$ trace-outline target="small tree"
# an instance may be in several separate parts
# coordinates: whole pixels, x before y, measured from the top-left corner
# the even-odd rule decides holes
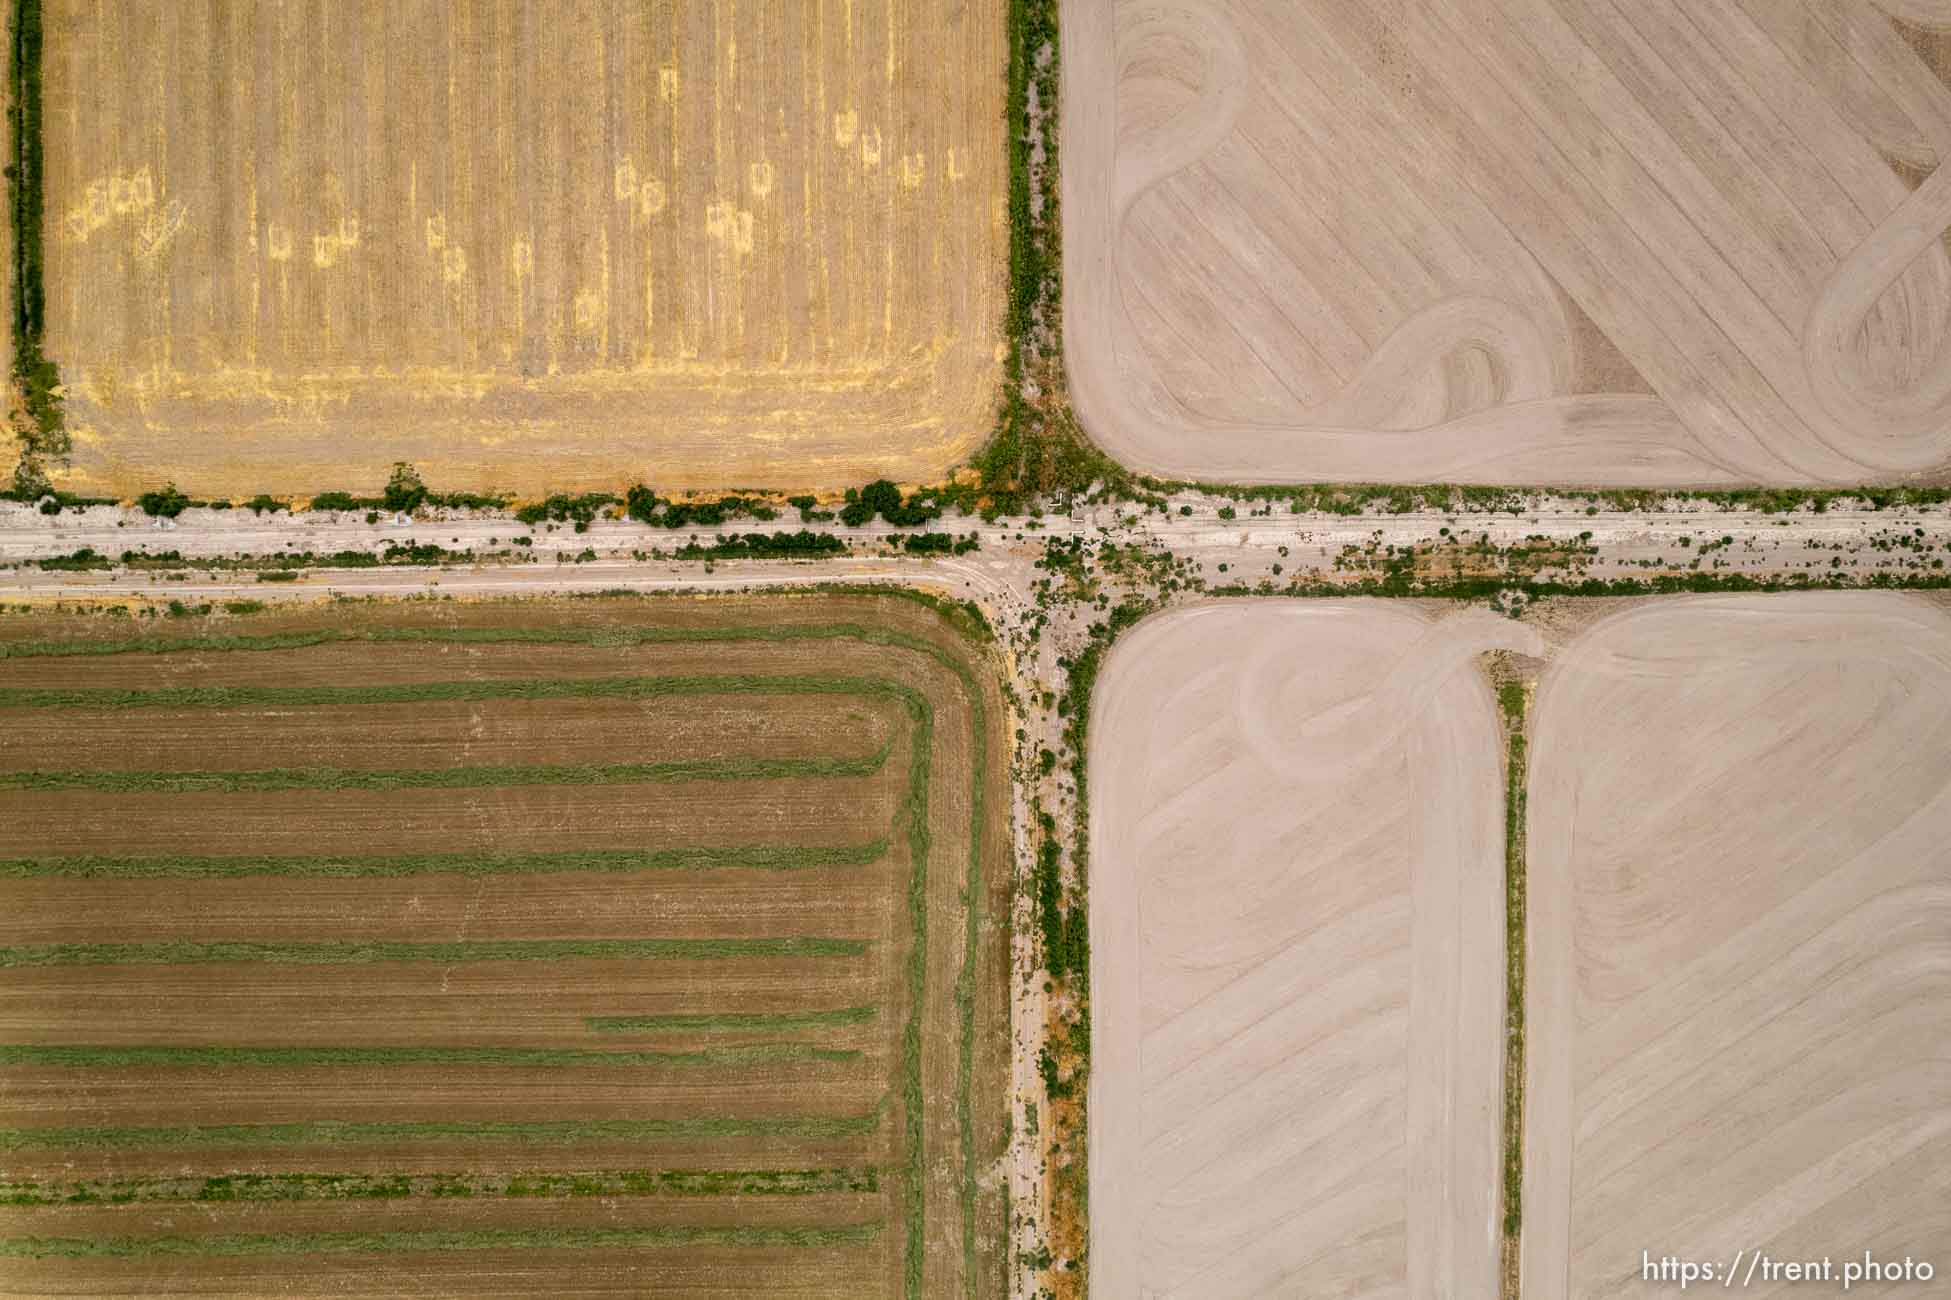
[[[413,466],[406,462],[396,462],[383,494],[383,504],[387,510],[403,514],[411,514],[426,500],[428,493],[426,486]]]
[[[153,517],[173,518],[181,514],[189,504],[189,500],[172,482],[159,489],[144,493],[138,498],[138,504],[145,513]]]

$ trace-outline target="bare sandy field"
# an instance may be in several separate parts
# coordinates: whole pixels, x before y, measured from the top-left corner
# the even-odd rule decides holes
[[[1108,660],[1093,704],[1090,903],[1094,1041],[1091,1092],[1091,1293],[1117,1298],[1359,1294],[1484,1297],[1496,1290],[1500,1018],[1503,965],[1501,771],[1496,701],[1472,661],[1483,649],[1537,645],[1528,628],[1478,611],[1438,622],[1407,606],[1365,601],[1214,603],[1157,617],[1122,638]]]
[[[1646,0],[1455,0],[1380,6],[1360,0],[1064,0],[1065,337],[1076,408],[1095,439],[1130,466],[1166,476],[1226,481],[1438,481],[1659,486],[1851,483],[1945,476],[1951,456],[1951,108],[1951,13],[1938,0]]]
[[[1004,3],[843,0],[743,4],[435,0],[382,4],[49,0],[46,6],[47,352],[61,367],[75,458],[58,482],[75,490],[125,492],[169,478],[202,495],[377,487],[392,460],[410,460],[441,488],[595,489],[643,479],[671,489],[845,486],[876,477],[937,479],[990,432],[998,380],[1004,256]]]
[[[95,1294],[107,1289],[288,1293],[322,1269],[337,1286],[403,1293],[420,1273],[495,1292],[485,1261],[566,1256],[570,1293],[974,1296],[1001,1288],[1003,1214],[984,1171],[1002,1153],[1006,1059],[1002,924],[1008,884],[1000,695],[982,649],[919,601],[838,597],[297,609],[156,624],[108,616],[12,620],[0,649],[0,725],[13,740],[0,788],[0,1294]],[[641,1190],[508,1195],[482,1180],[564,1173],[615,1182],[621,1173],[710,1182],[677,1203]],[[277,1190],[341,1174],[373,1179],[436,1175],[459,1183],[467,1209],[438,1192],[290,1197]],[[762,1174],[796,1170],[847,1184],[840,1199],[740,1189]]]
[[[1951,944],[1951,619],[1925,600],[1891,593],[1701,598],[1644,604],[1605,619],[1573,643],[1546,676],[1538,697],[1530,801],[1528,1043],[1522,1294],[1576,1298],[1679,1294],[1679,1285],[1642,1282],[1645,1252],[1729,1265],[1760,1251],[1781,1259],[1914,1256],[1936,1261],[1936,1282],[1852,1288],[1851,1295],[1941,1295],[1951,1239],[1951,1021],[1945,1014]],[[1810,1286],[1755,1279],[1742,1296],[1801,1296]]]

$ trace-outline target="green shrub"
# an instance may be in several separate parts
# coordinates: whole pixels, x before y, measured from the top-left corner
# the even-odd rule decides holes
[[[138,504],[145,514],[154,517],[173,518],[181,514],[191,501],[171,483],[160,489],[143,493],[138,499]]]
[[[409,515],[419,508],[427,499],[428,490],[415,468],[408,462],[396,462],[381,499],[386,510]]]

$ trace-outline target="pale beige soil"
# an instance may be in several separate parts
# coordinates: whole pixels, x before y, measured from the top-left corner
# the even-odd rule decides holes
[[[1537,700],[1529,827],[1528,1061],[1522,1294],[1574,1298],[1679,1294],[1641,1281],[1642,1251],[1723,1262],[1759,1249],[1779,1258],[1914,1255],[1937,1263],[1937,1283],[1855,1288],[1852,1295],[1939,1295],[1951,1236],[1951,1021],[1945,1016],[1951,917],[1951,621],[1933,603],[1907,595],[1857,593],[1697,598],[1639,604],[1580,635],[1546,676]],[[1757,1280],[1740,1294],[1790,1297],[1809,1288]]]
[[[1112,1298],[1354,1294],[1479,1297],[1495,1292],[1501,958],[1501,775],[1495,704],[1472,659],[1493,646],[1533,648],[1529,630],[1478,611],[1438,623],[1414,609],[1374,601],[1217,603],[1159,616],[1121,639],[1107,663],[1093,708],[1091,920],[1094,1045],[1091,1102],[1091,1293]]]
[[[936,6],[839,0],[731,5],[692,0],[564,6],[517,0],[384,4],[49,0],[46,55],[49,355],[61,365],[76,453],[60,483],[85,492],[127,492],[171,478],[200,496],[378,488],[391,461],[409,460],[442,489],[611,490],[640,479],[666,489],[842,487],[878,476],[932,481],[974,450],[993,425],[1003,297],[1005,5],[999,0]]]
[[[1926,0],[1701,0],[1448,0],[1381,7],[1361,0],[1065,0],[1063,18],[1066,341],[1076,406],[1091,434],[1128,465],[1167,476],[1225,481],[1513,482],[1636,486],[1859,483],[1945,473],[1951,457],[1951,183],[1951,93],[1941,39],[1944,13]]]

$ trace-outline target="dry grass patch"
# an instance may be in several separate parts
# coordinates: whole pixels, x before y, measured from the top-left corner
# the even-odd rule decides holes
[[[126,494],[173,479],[198,496],[377,487],[391,461],[411,460],[436,484],[525,492],[607,489],[645,478],[665,489],[840,487],[873,478],[930,481],[975,450],[994,419],[1004,292],[1004,5],[708,4],[695,0],[541,8],[460,0],[392,8],[313,1],[281,7],[46,0],[47,352],[61,367],[74,454],[60,486]]]

